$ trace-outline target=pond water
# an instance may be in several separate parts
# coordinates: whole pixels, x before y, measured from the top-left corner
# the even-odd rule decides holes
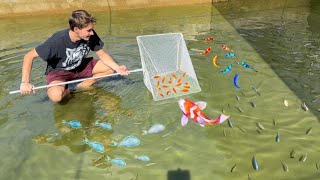
[[[67,27],[68,14],[62,14],[57,17],[49,16],[20,17],[0,20],[1,43],[0,48],[0,129],[1,179],[115,179],[154,179],[183,180],[200,179],[318,179],[320,171],[319,140],[320,78],[320,30],[319,26],[320,6],[315,0],[301,1],[280,0],[268,3],[245,0],[192,6],[105,12],[92,12],[98,19],[95,29],[105,43],[105,49],[120,64],[125,64],[130,70],[142,68],[136,36],[162,33],[179,32],[183,33],[202,92],[181,97],[195,101],[207,101],[207,107],[202,112],[214,119],[222,112],[229,115],[233,122],[233,129],[226,122],[218,125],[202,127],[192,121],[182,128],[180,121],[182,114],[177,103],[180,98],[172,98],[162,101],[154,101],[151,94],[144,85],[142,73],[133,73],[127,77],[111,77],[98,82],[93,89],[86,91],[75,91],[72,99],[60,104],[53,103],[47,98],[45,90],[39,90],[33,95],[8,95],[9,91],[18,90],[21,79],[21,67],[24,54],[47,39],[53,33]],[[31,82],[36,86],[44,85],[45,63],[40,59],[35,59],[33,66]],[[136,147],[115,147],[110,145],[112,141],[119,141],[130,135],[136,136],[142,143]],[[102,143],[105,148],[105,153],[97,153],[81,141],[85,138]],[[161,133],[142,135],[142,130],[147,130],[155,123],[163,124],[166,128]],[[79,120],[83,127],[79,129],[72,129],[63,124],[62,120],[70,121],[75,119]],[[108,155],[111,159],[122,157],[126,162],[126,167],[119,167],[105,160]],[[108,122],[113,126],[113,130],[108,131],[93,125],[97,121]],[[228,52],[220,47],[224,44],[231,48],[236,56],[231,58],[225,57]],[[137,160],[134,155],[149,155],[151,159],[148,163]],[[246,62],[258,72],[245,68],[237,63]],[[240,89],[234,88],[233,79],[237,73]],[[220,72],[230,64],[234,67],[225,75]],[[252,164],[253,155],[259,164],[259,169],[255,170]],[[198,54],[209,47],[213,48],[207,56]],[[217,63],[220,68],[214,66],[211,61],[215,55],[219,56]],[[206,37],[214,37],[215,41],[203,42]],[[304,103],[308,106],[308,112],[300,106]],[[280,142],[276,142],[276,133],[280,133]],[[286,99],[288,106],[283,103]]]

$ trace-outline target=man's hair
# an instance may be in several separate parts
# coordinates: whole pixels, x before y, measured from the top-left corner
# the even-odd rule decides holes
[[[69,18],[69,21],[70,29],[73,31],[75,27],[78,27],[80,29],[85,28],[88,24],[92,23],[96,23],[96,19],[90,14],[87,11],[83,10],[76,10],[74,11],[73,11]]]

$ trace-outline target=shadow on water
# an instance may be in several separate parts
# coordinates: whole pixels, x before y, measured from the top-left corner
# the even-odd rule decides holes
[[[320,88],[319,73],[320,66],[319,59],[320,53],[319,49],[320,45],[320,26],[319,22],[320,16],[320,1],[316,0],[303,1],[292,1],[284,0],[271,2],[244,0],[238,1],[230,0],[232,1],[213,3],[213,5],[233,27],[255,50],[270,66],[273,70],[291,90],[297,96],[301,102],[305,102],[311,112],[320,120],[319,106],[320,98]]]
[[[179,168],[176,170],[172,170],[168,171],[167,176],[167,180],[191,180],[190,173],[190,171],[188,170],[182,170]]]

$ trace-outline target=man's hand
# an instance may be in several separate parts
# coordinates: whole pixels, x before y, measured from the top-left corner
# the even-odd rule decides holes
[[[20,93],[23,94],[30,94],[31,92],[35,93],[35,90],[33,90],[34,86],[31,84],[27,82],[22,82],[20,85]]]
[[[117,66],[119,67],[115,69],[116,72],[121,74],[122,75],[126,75],[131,74],[127,71],[126,66],[122,65],[121,66]]]

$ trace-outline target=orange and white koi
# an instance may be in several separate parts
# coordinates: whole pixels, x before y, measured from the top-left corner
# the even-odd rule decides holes
[[[183,115],[181,119],[181,125],[184,126],[188,123],[189,118],[203,127],[206,125],[211,125],[218,124],[222,123],[227,120],[230,116],[229,116],[222,114],[219,115],[216,120],[214,120],[206,116],[201,110],[202,110],[206,107],[207,103],[202,101],[196,102],[195,103],[187,99],[180,99],[178,102],[180,108],[183,113]]]
[[[213,65],[218,68],[220,68],[217,64],[218,56],[216,55],[213,59]]]
[[[225,45],[220,46],[222,47],[222,49],[229,51],[231,51],[231,49]]]
[[[204,41],[213,41],[215,39],[212,37],[207,37],[209,38],[205,38]]]
[[[204,55],[205,55],[209,53],[210,53],[211,49],[211,47],[208,48],[204,51],[201,53],[199,54]]]

